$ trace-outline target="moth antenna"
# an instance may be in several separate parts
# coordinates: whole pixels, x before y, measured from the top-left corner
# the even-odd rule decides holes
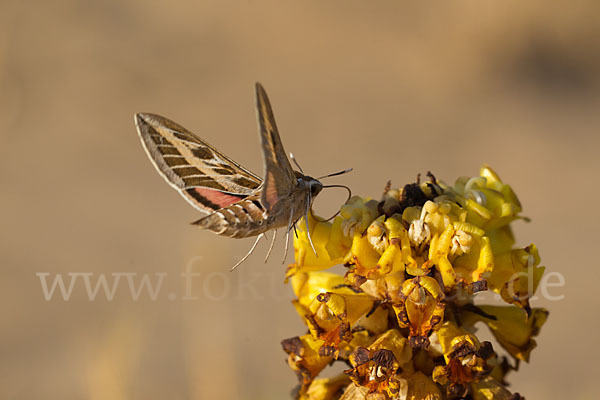
[[[330,177],[342,175],[350,172],[354,169],[352,168],[348,168],[348,169],[330,174],[317,178],[319,180]]]
[[[348,186],[342,185],[324,185],[323,188],[337,188],[337,187],[346,189],[348,193],[348,197],[345,203],[343,204],[345,204],[349,201],[352,196],[352,194],[351,190]],[[313,214],[311,208],[311,214],[317,221],[322,222],[327,222],[331,220],[337,216],[340,212],[342,210],[338,210],[334,215],[327,219],[323,219]]]
[[[297,161],[294,155],[290,151],[289,156],[290,154],[290,158],[293,162],[298,168],[302,174],[304,174],[303,170]]]
[[[312,240],[311,235],[309,229],[308,212],[309,214],[311,203],[311,195],[309,191],[307,206],[305,214],[305,220],[307,235],[309,242],[314,253],[316,258],[318,258],[318,256]]]
[[[265,258],[265,262],[266,264],[273,248],[277,234],[277,230],[274,230],[273,235],[273,237],[271,241],[270,246],[268,250],[267,254]]]
[[[289,219],[288,223],[288,227],[286,233],[285,247],[284,254],[282,262],[282,264],[285,264],[285,261],[287,257],[289,242],[289,235],[291,228],[292,224],[292,220],[294,213],[294,209],[295,208],[291,207]]]
[[[259,234],[256,240],[247,254],[230,269],[230,272],[233,271],[240,265],[252,254],[261,238],[265,237],[264,233],[260,233],[262,234]]]

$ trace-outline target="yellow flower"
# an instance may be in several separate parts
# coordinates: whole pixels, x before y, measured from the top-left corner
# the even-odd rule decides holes
[[[410,275],[424,275],[428,273],[430,268],[435,265],[441,275],[445,288],[452,289],[457,283],[468,284],[478,282],[493,269],[493,255],[489,238],[486,237],[483,229],[464,221],[467,215],[465,211],[444,199],[439,202],[427,201],[422,208],[416,207],[407,208],[403,214],[403,220],[410,224],[408,233],[402,237],[403,258],[407,264],[406,269]],[[426,246],[430,249],[425,253]]]
[[[428,378],[424,373],[417,371],[407,379],[407,393],[406,400],[442,400],[442,395],[438,387],[429,376]]]
[[[457,181],[453,189],[458,194],[455,200],[461,204],[468,212],[466,221],[487,230],[496,229],[509,223],[516,219],[521,209],[521,205],[518,199],[509,185],[503,183],[497,174],[488,166],[484,165],[480,170],[480,177],[462,178]]]
[[[485,323],[501,346],[517,360],[528,361],[531,351],[536,347],[536,343],[533,337],[537,336],[542,326],[547,319],[548,313],[545,309],[537,308],[533,309],[529,318],[519,308],[512,306],[480,306],[481,314],[466,313],[463,322],[466,324],[472,325],[478,321]]]
[[[353,335],[351,329],[357,321],[367,314],[373,307],[375,300],[369,296],[364,294],[341,294],[330,292],[327,292],[318,294],[308,307],[308,313],[304,316],[313,337],[323,340],[323,344],[320,348],[320,354],[334,356],[336,359],[341,342],[351,342]]]
[[[349,251],[353,244],[353,239],[356,235],[361,236],[366,230],[377,215],[377,202],[354,196],[344,205],[340,208],[340,215],[335,218],[329,231],[329,235],[324,244],[330,259],[337,260],[345,260],[349,255]],[[310,244],[306,241],[302,243],[304,249],[308,251]]]
[[[352,256],[351,260],[354,265],[352,272],[357,275],[369,280],[374,280],[382,278],[390,274],[400,273],[404,272],[404,264],[400,244],[402,236],[405,230],[400,221],[392,217],[385,220],[383,215],[372,222],[367,229],[366,235],[361,235],[357,232],[354,233],[351,251]]]
[[[472,383],[473,400],[525,400],[517,393],[514,394],[509,391],[499,382],[490,377],[486,377],[480,381]]]
[[[403,283],[401,293],[402,299],[399,303],[392,305],[396,314],[399,326],[402,328],[410,328],[409,338],[411,346],[417,348],[426,348],[430,345],[428,337],[431,330],[435,328],[442,321],[444,313],[444,304],[441,302],[444,296],[436,280],[430,277],[423,276],[408,280]]]
[[[450,254],[454,253],[456,257],[452,261],[453,267],[457,276],[457,280],[465,284],[472,284],[480,281],[490,273],[494,267],[494,255],[492,251],[490,240],[487,236],[483,236],[483,231],[475,226],[465,222],[457,222],[453,224],[454,235],[452,247]]]
[[[341,227],[343,236],[347,238],[353,237],[355,233],[363,233],[368,227],[373,220],[377,217],[378,213],[377,207],[378,203],[374,200],[364,199],[358,196],[354,196],[340,209]]]
[[[505,376],[508,371],[517,367],[520,360],[528,360],[538,334],[548,315],[547,311],[528,306],[544,272],[536,247],[515,248],[515,240],[510,223],[520,217],[521,206],[510,186],[502,182],[491,168],[484,166],[476,177],[458,179],[452,188],[440,182],[430,173],[427,180],[395,189],[387,184],[381,202],[355,196],[346,203],[331,224],[309,216],[309,230],[317,255],[313,251],[303,220],[299,224],[294,242],[296,262],[288,268],[287,275],[295,295],[294,306],[308,327],[309,333],[283,342],[290,366],[300,377],[301,385],[298,398],[302,400],[392,400],[439,400],[466,396],[475,400],[517,400],[522,398],[506,389]],[[515,367],[509,365],[506,356],[499,360],[490,342],[480,341],[474,332],[478,322],[484,323],[494,336],[494,341],[505,349],[517,362]],[[498,293],[510,306],[475,306],[475,295],[488,289]],[[328,379],[315,379],[327,365],[340,362],[350,365],[344,376]],[[345,275],[322,271],[341,263],[346,269]]]
[[[499,228],[491,230],[486,231],[486,235],[490,240],[491,247],[494,254],[499,254],[503,253],[508,252],[512,249],[515,244],[515,239],[510,225],[506,225]]]
[[[370,244],[367,236],[363,236],[360,232],[354,232],[351,251],[352,256],[351,260],[355,267],[355,273],[366,278],[366,277],[370,275],[370,271],[376,271],[378,260],[379,262],[380,255]]]
[[[349,282],[355,282],[358,288],[364,292],[375,298],[380,302],[396,303],[401,301],[401,289],[402,285],[405,280],[405,274],[401,272],[390,274],[375,280],[366,280],[366,278],[357,275],[353,272],[348,272],[345,279]]]
[[[545,270],[545,267],[539,267],[540,259],[536,246],[532,244],[522,249],[516,249],[506,253],[500,254],[495,257],[495,266],[487,280],[491,289],[501,295],[504,301],[510,304],[514,304],[522,308],[528,313],[530,313],[529,298],[533,296]]]
[[[309,229],[313,244],[315,245],[316,255],[311,246],[306,230],[306,225],[303,217],[298,223],[295,231],[298,236],[294,238],[295,264],[291,265],[286,274],[287,278],[298,272],[306,272],[327,269],[341,262],[341,257],[331,258],[326,248],[332,229],[332,224],[328,222],[317,221],[309,212]]]
[[[290,279],[293,291],[297,298],[297,302],[307,308],[317,296],[318,294],[327,292],[344,293],[355,293],[346,284],[344,277],[330,272],[319,271],[317,272],[302,272],[294,274]]]
[[[315,379],[307,389],[305,393],[300,394],[299,400],[333,400],[338,399],[341,393],[351,382],[347,376],[342,374],[333,378]]]
[[[329,272],[318,271],[316,272],[300,272],[293,275],[290,279],[293,290],[297,299],[293,300],[293,304],[301,318],[308,324],[311,315],[310,306],[319,294],[329,293],[344,294],[356,294],[353,290],[348,287],[343,277]]]
[[[356,385],[353,383],[348,385],[339,400],[364,400],[370,391],[365,387]]]

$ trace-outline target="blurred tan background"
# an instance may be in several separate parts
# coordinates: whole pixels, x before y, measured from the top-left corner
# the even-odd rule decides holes
[[[296,382],[278,342],[305,330],[290,304],[290,288],[283,285],[282,236],[269,263],[264,265],[265,243],[235,274],[227,270],[251,246],[251,240],[230,240],[188,226],[199,215],[157,175],[143,151],[133,125],[133,112],[155,112],[180,122],[250,169],[262,175],[262,164],[254,113],[253,82],[261,80],[270,95],[285,146],[294,152],[308,174],[320,175],[352,166],[354,173],[333,180],[350,185],[356,194],[378,197],[388,178],[399,186],[430,170],[449,183],[460,175],[474,175],[485,161],[515,188],[532,223],[515,223],[519,245],[537,244],[548,270],[564,274],[566,286],[548,289],[552,295],[565,295],[564,300],[533,302],[552,311],[528,365],[511,378],[512,388],[530,399],[596,399],[599,318],[597,245],[600,102],[600,5],[592,0],[547,3],[542,1],[419,2],[389,1],[146,1],[4,1],[0,3],[0,161],[1,252],[0,399],[285,399]],[[99,274],[128,273],[148,274],[154,284],[158,274],[167,274],[154,302],[145,291],[134,301],[123,277],[112,302],[101,292],[90,302],[80,275],[67,302],[57,293],[46,302],[38,273],[47,272],[50,281],[58,274],[93,273],[94,284]],[[316,208],[326,215],[342,202],[345,194],[327,190],[320,195]],[[192,279],[194,300],[183,300],[186,265],[201,276]]]

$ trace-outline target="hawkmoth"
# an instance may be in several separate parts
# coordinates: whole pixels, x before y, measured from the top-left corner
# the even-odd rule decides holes
[[[287,235],[298,220],[309,212],[312,202],[324,187],[320,180],[304,174],[298,164],[299,171],[293,169],[282,144],[270,103],[262,84],[256,83],[256,105],[259,131],[264,163],[264,175],[262,179],[227,156],[190,131],[175,122],[155,114],[141,113],[135,114],[135,123],[145,151],[161,176],[191,204],[205,215],[192,224],[235,239],[258,236],[251,250],[236,266],[245,260],[251,253],[260,239],[268,231],[287,226]],[[351,170],[345,170],[325,177],[338,175]]]

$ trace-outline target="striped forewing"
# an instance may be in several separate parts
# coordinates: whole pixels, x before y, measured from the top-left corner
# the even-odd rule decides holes
[[[261,201],[267,210],[272,210],[275,205],[283,198],[289,196],[296,183],[296,175],[288,160],[286,152],[281,141],[273,113],[271,105],[265,90],[260,83],[256,83],[256,103],[258,122],[262,148],[265,172],[264,187],[261,193]]]
[[[168,119],[154,114],[136,114],[135,119],[137,129],[145,149],[159,173],[191,203],[198,210],[209,213],[237,202],[256,192],[262,182],[260,178],[217,150],[212,146],[183,127]]]

